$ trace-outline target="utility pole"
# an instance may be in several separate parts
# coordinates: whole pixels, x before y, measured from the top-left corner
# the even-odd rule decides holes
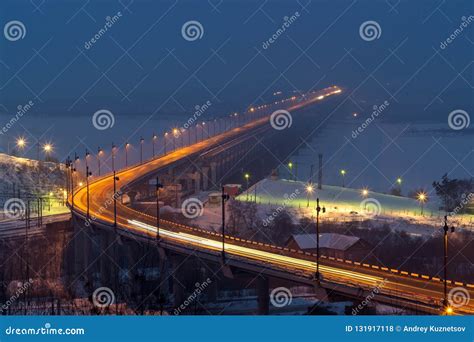
[[[320,281],[320,271],[319,273],[320,258],[319,229],[319,215],[322,210],[323,214],[325,212],[325,208],[320,206],[319,202],[319,198],[317,198],[316,203],[316,233],[317,253],[317,259],[316,272],[315,277],[318,282]]]
[[[113,188],[114,192],[113,196],[114,204],[114,228],[117,228],[117,207],[116,203],[117,199],[116,182],[117,181],[119,181],[119,177],[116,176],[116,173],[114,169],[113,172]]]
[[[159,192],[162,187],[163,189],[163,185],[159,183],[159,179],[160,178],[156,177],[156,186],[155,184],[156,190],[156,206],[157,214],[156,218],[157,228],[157,235],[156,237],[157,241],[160,241],[160,235],[159,231],[160,223],[160,213],[159,196]]]
[[[222,188],[221,200],[222,212],[222,263],[225,264],[225,202],[229,199],[229,195],[225,193],[225,189],[223,185]]]
[[[97,159],[98,163],[98,176],[102,175],[101,174],[101,164],[100,157],[103,151],[102,150],[99,146],[98,149]]]
[[[454,226],[450,227],[449,228],[447,220],[448,218],[446,214],[444,217],[444,223],[443,230],[444,234],[443,238],[444,252],[444,280],[443,278],[444,286],[444,292],[443,307],[446,312],[449,306],[449,305],[447,289],[447,273],[448,251],[448,233],[450,229],[452,233],[453,233],[455,229]]]

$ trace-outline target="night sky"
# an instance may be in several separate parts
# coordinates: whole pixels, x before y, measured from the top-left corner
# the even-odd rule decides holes
[[[374,104],[389,100],[391,107],[382,120],[405,122],[429,121],[446,122],[448,113],[457,108],[473,113],[473,21],[443,49],[440,45],[474,12],[472,1],[292,1],[77,1],[35,1],[3,0],[0,6],[0,20],[2,27],[12,20],[22,21],[27,31],[22,40],[11,41],[0,36],[0,123],[5,124],[15,113],[17,106],[33,101],[35,105],[17,124],[0,137],[0,144],[4,150],[9,140],[28,129],[31,141],[47,132],[48,136],[67,131],[83,137],[101,132],[80,132],[63,118],[83,118],[86,127],[94,112],[103,108],[113,111],[117,123],[124,116],[135,119],[127,122],[131,132],[148,118],[182,121],[196,105],[212,101],[212,115],[226,114],[230,111],[245,109],[248,105],[272,100],[272,94],[277,90],[286,94],[320,88],[335,84],[345,88],[345,93],[336,101],[345,101],[344,108],[369,114]],[[370,41],[362,40],[358,29],[365,21],[376,21],[381,27],[380,38]],[[197,20],[203,27],[202,38],[192,41],[184,39],[181,32],[183,24],[191,20]],[[88,49],[85,45],[106,23],[106,16],[112,17],[120,12],[120,18]],[[276,40],[264,49],[264,43],[296,12],[296,18]],[[39,116],[44,127],[38,127]],[[57,141],[64,146],[71,142]]]

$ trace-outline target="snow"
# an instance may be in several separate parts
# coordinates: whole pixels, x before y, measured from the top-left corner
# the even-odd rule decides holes
[[[307,183],[293,180],[265,178],[250,187],[248,201],[255,201],[254,194],[256,186],[257,191],[258,215],[265,221],[272,213],[285,209],[293,218],[295,223],[303,217],[315,217],[316,198],[320,198],[320,206],[325,208],[325,213],[320,213],[321,221],[356,221],[373,220],[390,224],[393,229],[402,230],[414,235],[428,235],[440,227],[445,212],[438,211],[439,204],[436,199],[430,199],[424,206],[422,216],[420,204],[417,200],[405,197],[395,196],[369,191],[366,197],[362,196],[361,189],[356,189],[331,185],[323,185],[321,190],[317,189],[317,184],[314,184],[314,191],[309,197],[310,201],[308,207],[308,194],[306,190]],[[450,218],[451,222],[462,228],[472,228],[474,215],[458,214]],[[245,191],[236,198],[242,201],[247,201],[247,193]]]

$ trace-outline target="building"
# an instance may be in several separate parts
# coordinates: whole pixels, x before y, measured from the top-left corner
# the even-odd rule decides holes
[[[321,255],[329,256],[337,258],[352,260],[356,261],[365,260],[370,255],[372,248],[369,243],[358,237],[333,233],[323,233],[319,235],[320,239],[320,247]],[[290,237],[286,244],[287,247],[293,249],[300,250],[311,253],[316,253],[317,249],[316,238],[316,234],[295,234]]]

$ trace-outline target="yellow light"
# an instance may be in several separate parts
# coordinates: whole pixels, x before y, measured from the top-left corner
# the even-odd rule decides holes
[[[449,306],[447,307],[446,308],[446,313],[450,315],[451,314],[454,312],[453,308]]]
[[[43,150],[48,153],[52,151],[53,148],[51,144],[48,143],[43,146]]]
[[[425,202],[427,200],[427,196],[426,193],[422,192],[421,192],[417,194],[417,199],[421,202]]]
[[[289,162],[288,165],[289,168],[291,169],[293,165],[293,163],[291,162]]]
[[[312,193],[314,189],[312,185],[308,185],[306,186],[306,190],[308,193]]]
[[[26,140],[23,138],[21,137],[17,139],[16,143],[19,148],[23,148],[26,144]]]
[[[51,192],[50,191],[49,196],[53,196],[53,192]]]
[[[250,111],[253,112],[255,111],[255,108],[251,107],[253,108],[250,108]]]
[[[83,182],[79,182],[79,186],[82,187],[83,186]]]
[[[341,175],[345,175],[346,173],[346,171],[344,169],[340,171]]]
[[[172,131],[175,136],[178,135],[179,131],[177,128],[174,128],[173,131]]]
[[[401,178],[397,178],[397,183],[400,184],[402,183],[402,179]]]
[[[249,179],[250,175],[247,173],[243,176],[247,179]]]
[[[363,189],[362,192],[362,194],[365,198],[368,194],[369,192],[367,189]]]

